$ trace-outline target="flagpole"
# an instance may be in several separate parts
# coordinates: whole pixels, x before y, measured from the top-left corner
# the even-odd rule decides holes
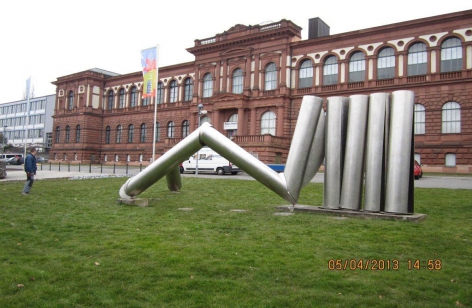
[[[24,156],[22,157],[26,157],[27,151],[27,150],[28,130],[30,114],[30,92],[31,76],[27,79],[26,88],[26,94],[27,112],[25,129],[25,133],[24,140],[25,140],[24,147]]]
[[[156,48],[156,77],[155,92],[154,121],[153,128],[154,126],[153,141],[153,147],[152,158],[153,162],[155,161],[156,147],[156,142],[157,128],[158,130],[157,123],[157,118],[158,90],[158,84],[159,80],[158,78],[159,58],[159,45],[157,45]]]

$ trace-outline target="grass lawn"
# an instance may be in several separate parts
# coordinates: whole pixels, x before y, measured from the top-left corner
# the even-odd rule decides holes
[[[472,307],[472,190],[415,189],[415,212],[428,214],[426,220],[418,223],[350,218],[346,219],[300,213],[290,216],[275,216],[275,206],[288,203],[257,182],[185,177],[181,193],[172,193],[167,190],[165,180],[158,182],[140,196],[153,199],[146,208],[117,205],[118,190],[127,178],[76,180],[44,180],[35,182],[30,196],[20,196],[22,182],[0,183],[0,307]],[[300,204],[322,205],[322,185],[310,183],[301,193]],[[352,269],[360,262],[364,265],[369,261],[368,270]],[[345,270],[333,270],[329,268],[347,265]],[[415,269],[415,259],[420,261],[420,269]],[[193,211],[178,210],[185,207]]]

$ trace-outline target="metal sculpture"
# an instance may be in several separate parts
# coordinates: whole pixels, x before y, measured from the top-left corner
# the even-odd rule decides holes
[[[413,140],[412,136],[413,122],[414,94],[410,91],[397,91],[391,94],[391,109],[389,109],[389,94],[354,95],[349,98],[341,97],[328,97],[326,117],[322,109],[323,99],[313,96],[304,96],[300,110],[284,172],[277,173],[212,127],[209,123],[205,123],[137,175],[129,179],[121,188],[119,193],[122,198],[134,198],[166,175],[168,189],[175,192],[182,187],[179,170],[179,164],[204,146],[208,146],[293,205],[297,203],[301,189],[312,179],[325,159],[325,170],[323,207],[331,209],[350,210],[361,210],[365,162],[365,195],[364,210],[376,212],[413,213],[413,175],[411,171],[413,156]]]

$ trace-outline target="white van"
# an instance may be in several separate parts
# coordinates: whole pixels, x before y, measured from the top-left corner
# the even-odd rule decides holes
[[[183,162],[181,166],[181,173],[186,172],[190,172],[195,173],[197,168],[197,154],[198,152],[199,157],[198,162],[198,173],[215,173],[219,175],[230,174],[236,175],[237,173],[241,171],[237,166],[233,165],[225,158],[210,148],[208,147],[204,147],[196,153],[188,159]]]

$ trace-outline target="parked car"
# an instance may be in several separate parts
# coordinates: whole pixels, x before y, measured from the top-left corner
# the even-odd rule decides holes
[[[414,171],[414,176],[416,180],[420,179],[422,176],[422,169],[420,164],[415,160]]]
[[[36,157],[36,162],[39,163],[44,163],[48,162],[48,159],[43,157],[38,157],[37,159]]]
[[[22,165],[24,163],[24,159],[21,157],[11,157],[6,160],[6,163],[10,165]]]

